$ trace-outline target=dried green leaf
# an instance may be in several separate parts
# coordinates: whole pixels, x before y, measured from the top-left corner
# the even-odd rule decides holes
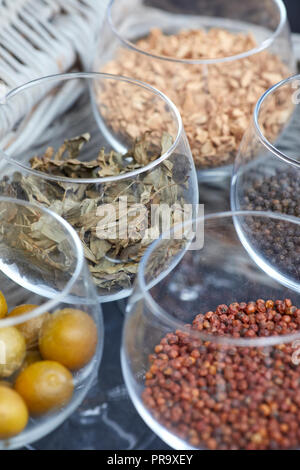
[[[59,214],[75,228],[82,242],[85,256],[94,280],[100,291],[113,291],[131,287],[138,268],[138,263],[150,243],[160,235],[160,226],[148,227],[149,216],[152,204],[179,205],[179,209],[170,213],[171,223],[180,219],[180,206],[184,205],[183,189],[188,176],[189,166],[184,155],[174,154],[149,171],[140,173],[137,177],[113,182],[93,182],[94,178],[111,176],[115,177],[146,166],[168,151],[174,142],[169,134],[163,134],[160,145],[154,144],[151,132],[147,132],[135,141],[132,149],[123,155],[114,151],[107,152],[103,149],[97,150],[94,159],[85,161],[82,153],[84,146],[90,139],[90,135],[86,133],[73,139],[68,139],[55,151],[52,147],[48,147],[42,156],[34,156],[30,161],[32,168],[40,172],[63,177],[78,179],[91,179],[90,182],[79,183],[61,179],[56,181],[34,175],[15,173],[12,178],[4,177],[0,184],[0,193],[6,195],[38,203]],[[44,275],[43,265],[64,271],[72,262],[64,233],[53,229],[45,217],[37,218],[30,210],[21,214],[17,212],[8,215],[20,227],[13,237],[16,252],[26,251],[29,258],[35,256],[36,261]],[[165,257],[161,257],[155,264],[161,265]],[[127,202],[123,207],[122,200],[125,196]],[[0,238],[4,227],[0,225]]]

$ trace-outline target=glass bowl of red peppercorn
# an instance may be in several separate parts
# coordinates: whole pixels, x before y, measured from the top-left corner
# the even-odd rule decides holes
[[[197,242],[193,241],[188,247],[183,244],[174,250],[174,240],[161,238],[150,247],[141,261],[134,291],[128,303],[121,354],[123,373],[128,390],[137,410],[145,421],[167,444],[176,449],[248,450],[289,449],[300,447],[300,396],[298,391],[300,383],[300,281],[297,288],[290,288],[277,281],[275,273],[265,268],[264,262],[259,256],[255,257],[240,235],[239,230],[249,218],[259,227],[270,222],[280,222],[288,228],[300,224],[300,220],[289,216],[266,212],[242,211],[238,212],[213,214],[197,220]],[[167,265],[160,261],[162,251],[170,253]],[[204,242],[202,247],[200,233],[204,234]]]
[[[300,117],[300,74],[279,83],[265,93],[257,103],[251,123],[243,139],[234,167],[231,190],[231,210],[245,210],[270,211],[300,217],[300,198],[299,194],[300,180],[300,135],[299,131]],[[265,240],[261,239],[258,248],[272,264],[277,264],[278,270],[289,277],[289,282],[299,282],[300,262],[300,253],[296,251],[300,235],[299,229],[295,226],[295,230],[283,231],[280,222],[271,221],[266,228],[260,232]]]

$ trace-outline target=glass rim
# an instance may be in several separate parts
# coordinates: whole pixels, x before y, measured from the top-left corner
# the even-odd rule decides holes
[[[155,284],[150,286],[146,284],[144,273],[150,256],[156,249],[162,240],[164,240],[164,233],[156,241],[149,246],[140,262],[137,277],[137,282],[141,289],[143,297],[150,311],[168,326],[172,327],[175,331],[178,330],[189,333],[192,336],[199,339],[229,346],[254,347],[262,347],[271,346],[279,344],[291,342],[300,339],[300,330],[292,334],[275,336],[252,338],[234,338],[231,336],[221,336],[209,334],[187,328],[187,323],[175,318],[166,310],[158,304],[149,291]],[[183,224],[177,224],[172,230],[173,233],[180,228],[191,226],[200,222],[216,219],[232,218],[234,224],[234,218],[240,216],[245,216],[266,217],[293,223],[300,226],[300,218],[283,214],[264,211],[252,211],[243,210],[239,211],[231,211],[214,213],[195,218]],[[179,262],[182,260],[186,253],[186,249],[180,257]],[[281,285],[277,279],[272,279],[276,282]],[[259,269],[263,269],[254,262]],[[264,270],[262,271],[268,276]]]
[[[259,123],[259,115],[263,104],[268,97],[274,93],[279,89],[287,84],[292,82],[296,80],[300,81],[300,74],[296,74],[282,80],[273,86],[268,89],[260,98],[257,103],[255,107],[253,115],[254,129],[256,134],[263,145],[273,154],[281,160],[297,168],[300,168],[300,162],[291,157],[289,157],[286,153],[282,152],[266,138],[263,132]]]
[[[4,150],[0,149],[0,155],[11,164],[19,167],[29,173],[47,180],[80,184],[117,182],[118,181],[125,180],[129,178],[133,178],[154,168],[159,165],[171,155],[175,151],[183,132],[183,125],[180,113],[174,103],[163,93],[154,87],[139,80],[119,75],[96,72],[68,72],[70,73],[54,74],[32,80],[22,85],[15,88],[7,93],[0,101],[0,108],[7,105],[10,99],[24,91],[47,82],[56,81],[62,81],[74,79],[104,79],[125,82],[144,89],[163,100],[170,108],[174,114],[174,119],[177,125],[177,134],[171,147],[158,158],[147,165],[132,171],[116,176],[111,176],[95,178],[75,178],[63,177],[52,175],[35,170],[28,167],[10,157]]]
[[[62,290],[53,299],[47,300],[41,305],[27,313],[22,314],[18,316],[12,317],[8,316],[0,319],[0,329],[17,325],[37,317],[54,308],[61,302],[63,301],[77,280],[82,270],[84,263],[84,257],[83,248],[79,238],[72,226],[69,224],[60,216],[46,208],[37,204],[32,203],[25,201],[7,197],[0,196],[0,202],[6,202],[10,204],[15,204],[36,209],[49,215],[57,221],[67,232],[70,236],[73,242],[76,254],[76,267],[71,277]],[[10,281],[16,284],[16,282],[7,276]],[[20,286],[24,288],[28,290],[25,286]]]
[[[273,4],[275,4],[278,9],[279,15],[279,22],[274,32],[258,46],[242,53],[231,56],[212,59],[180,59],[172,57],[152,54],[137,47],[130,41],[123,38],[121,34],[119,34],[112,20],[112,7],[116,0],[110,0],[107,10],[106,15],[108,23],[112,31],[119,40],[130,49],[141,54],[155,59],[184,64],[203,65],[216,64],[230,62],[243,59],[268,49],[279,35],[287,21],[287,10],[282,0],[272,0]]]

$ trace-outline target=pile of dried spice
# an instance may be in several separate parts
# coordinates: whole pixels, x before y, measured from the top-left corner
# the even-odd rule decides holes
[[[166,133],[162,135],[160,145],[154,144],[151,132],[147,132],[140,138],[136,139],[133,148],[123,155],[114,151],[106,152],[101,148],[95,159],[86,161],[81,157],[84,146],[90,139],[90,135],[86,134],[68,140],[56,151],[50,146],[42,156],[35,156],[30,160],[31,168],[39,172],[65,178],[63,179],[47,179],[38,174],[16,172],[10,177],[4,177],[0,183],[0,194],[25,200],[41,204],[59,214],[75,228],[81,240],[93,279],[101,292],[110,293],[131,287],[138,267],[138,263],[148,245],[159,236],[159,216],[154,226],[149,221],[153,204],[159,211],[159,205],[164,204],[170,208],[170,226],[181,221],[184,204],[190,202],[186,197],[191,167],[187,157],[175,152],[158,165],[135,176],[113,181],[102,182],[92,179],[107,177],[116,177],[144,167],[158,158],[170,148],[173,142],[172,137]],[[61,240],[42,220],[38,221],[29,214],[28,218],[18,220],[19,234],[11,239],[17,249],[30,251],[30,256],[36,255],[56,269],[64,271],[66,267]],[[41,234],[41,231],[48,240],[47,244],[40,246],[38,251],[34,250],[36,233]],[[81,182],[66,179],[90,179]],[[57,247],[61,248],[58,257],[56,251]]]
[[[256,249],[262,253],[266,259],[274,265],[280,268],[284,272],[299,279],[300,265],[300,226],[283,221],[277,221],[273,219],[265,220],[265,218],[256,218],[246,217],[243,227]],[[300,198],[299,194],[300,180],[300,174],[294,171],[284,171],[277,169],[273,176],[259,175],[259,169],[257,169],[254,176],[250,174],[247,179],[245,189],[241,201],[241,208],[246,210],[267,211],[271,211],[298,217],[300,216]]]
[[[114,59],[101,67],[101,71],[135,78],[150,84],[166,94],[177,106],[181,114],[196,166],[200,168],[212,168],[232,163],[234,159],[242,137],[249,124],[253,109],[259,97],[271,86],[290,75],[289,70],[277,56],[266,50],[250,55],[244,58],[211,64],[179,62],[171,60],[161,60],[154,56],[170,57],[174,59],[189,60],[215,59],[235,56],[256,48],[258,44],[251,34],[234,33],[221,29],[212,28],[208,31],[200,30],[181,31],[176,34],[167,35],[158,29],[153,29],[148,36],[137,41],[135,45],[141,52],[128,48],[120,50]],[[129,110],[128,90],[124,93],[122,82],[109,85],[98,93],[100,104],[109,103],[110,111],[109,121],[122,130],[121,120],[126,119],[128,113],[135,110]],[[142,129],[149,121],[160,129],[165,125],[159,113],[153,112],[149,103],[144,107],[142,97],[137,108],[135,119],[129,120],[136,123],[136,129]],[[275,100],[269,113],[272,117],[272,125],[266,127],[265,134],[273,138],[282,126],[283,119],[290,107],[288,99],[279,101]],[[128,131],[135,138],[135,128],[134,123]],[[133,87],[132,91],[137,102],[136,91]]]
[[[218,343],[213,337],[248,338],[251,345],[251,338],[278,336],[300,332],[300,309],[293,305],[289,299],[275,301],[259,299],[255,302],[244,302],[218,306],[216,310],[197,315],[192,325],[187,325],[186,330],[167,334],[155,348],[154,353],[149,357],[151,366],[146,375],[146,387],[143,393],[144,404],[158,421],[196,448],[202,446],[212,449],[246,449],[250,450],[277,449],[287,449],[299,447],[300,441],[300,368],[297,361],[293,360],[294,343],[277,344],[269,347],[247,346],[238,346]],[[199,339],[202,333],[207,333],[212,339]]]

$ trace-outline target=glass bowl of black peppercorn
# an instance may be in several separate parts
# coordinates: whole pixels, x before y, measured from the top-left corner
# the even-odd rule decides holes
[[[231,210],[243,210],[270,211],[300,218],[300,212],[300,131],[300,75],[289,78],[279,83],[267,91],[257,103],[253,116],[252,122],[247,131],[242,142],[234,167],[231,190]],[[243,241],[254,254],[264,260],[270,268],[276,271],[284,284],[297,290],[299,285],[300,273],[300,254],[299,250],[300,230],[297,225],[287,230],[282,222],[271,221],[263,227],[258,226],[247,219],[238,228]]]

